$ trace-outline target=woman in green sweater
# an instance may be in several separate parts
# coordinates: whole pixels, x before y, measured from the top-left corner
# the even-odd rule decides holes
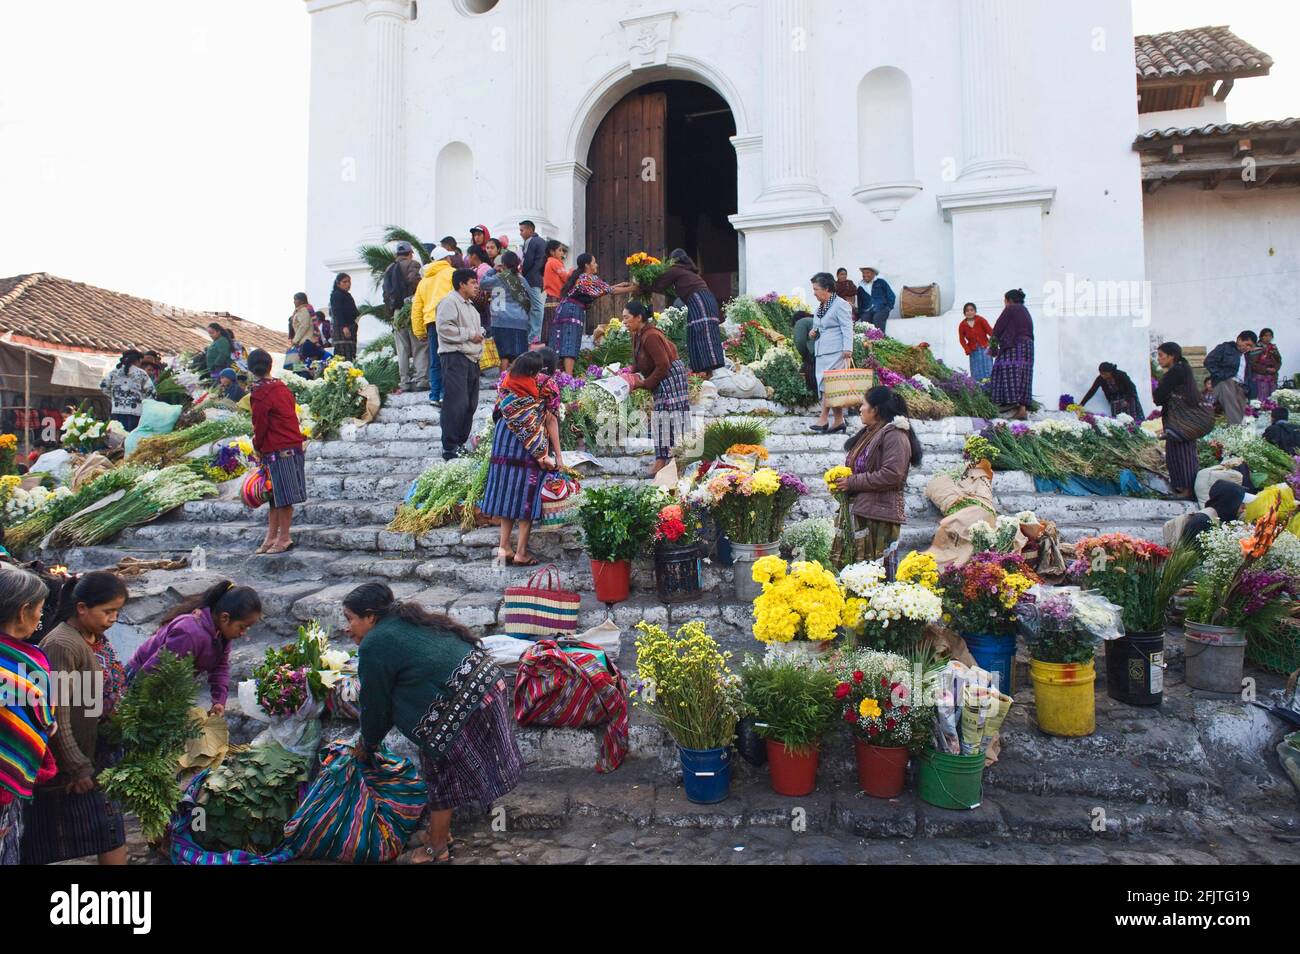
[[[208,375],[215,383],[221,370],[231,366],[232,354],[232,338],[225,328],[216,322],[212,322],[206,327],[212,339],[212,344],[205,350],[204,355]]]
[[[515,739],[511,684],[466,628],[445,615],[432,613],[415,604],[396,602],[390,587],[374,581],[354,589],[342,602],[351,639],[359,645],[358,664],[361,737],[354,754],[366,764],[394,725],[419,748],[431,816],[424,848],[412,858],[412,863],[448,863],[451,859],[450,821],[453,809],[470,805],[482,810],[514,788],[521,774],[521,756]]]

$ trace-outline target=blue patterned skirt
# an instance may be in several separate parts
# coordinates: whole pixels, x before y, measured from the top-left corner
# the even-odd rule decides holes
[[[990,382],[990,397],[995,404],[1004,407],[1031,404],[1032,393],[1034,358],[1034,339],[1025,337],[1009,348],[1001,350],[993,365]]]
[[[542,515],[541,489],[543,473],[536,461],[503,419],[495,424],[487,483],[480,508],[486,515],[514,520],[539,520]]]
[[[720,331],[720,311],[716,298],[710,291],[693,293],[686,301],[688,313],[687,330],[688,359],[692,371],[699,373],[706,372],[725,366],[726,362]]]
[[[289,449],[282,451],[267,453],[262,458],[269,474],[272,486],[272,507],[280,508],[305,502],[308,498],[305,480],[305,460],[302,450]]]
[[[496,346],[499,356],[507,360],[511,360],[529,351],[528,328],[509,328],[497,326],[493,326],[491,336]]]
[[[980,347],[971,352],[968,357],[971,377],[977,382],[982,382],[990,378],[993,366],[993,361],[986,347]]]
[[[517,744],[511,692],[498,693],[487,699],[469,717],[459,736],[445,756],[437,758],[425,747],[420,748],[421,773],[427,783],[428,807],[434,811],[470,807],[485,811],[492,803],[515,788],[522,774],[522,757]]]
[[[585,325],[585,308],[576,302],[566,301],[558,306],[552,331],[551,346],[560,358],[577,358],[580,350],[582,337]]]
[[[688,380],[685,368],[679,359],[672,363],[668,373],[659,383],[655,391],[651,425],[652,435],[656,450],[656,459],[666,460],[672,456],[672,450],[684,440],[691,428]]]

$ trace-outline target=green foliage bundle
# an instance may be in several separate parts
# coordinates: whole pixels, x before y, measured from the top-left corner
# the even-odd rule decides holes
[[[203,846],[212,851],[242,850],[262,854],[274,849],[283,839],[283,828],[297,807],[299,785],[307,780],[307,759],[289,752],[277,743],[272,742],[232,754],[207,776],[198,795],[198,802],[205,810],[205,830],[195,833]]]
[[[770,390],[771,400],[779,404],[794,408],[804,407],[816,400],[816,395],[808,387],[802,371],[801,360],[791,348],[773,348],[754,369],[760,381]]]
[[[735,416],[716,420],[705,426],[702,443],[702,458],[707,461],[715,460],[723,456],[730,447],[739,444],[763,446],[768,436],[768,426],[756,418]]]
[[[169,434],[148,437],[141,440],[129,458],[130,463],[144,467],[164,467],[178,462],[192,451],[221,439],[252,434],[252,418],[245,414],[236,414],[225,418],[208,420]]]
[[[591,558],[598,561],[611,562],[631,560],[646,551],[656,529],[660,502],[659,494],[654,488],[646,486],[633,487],[616,485],[584,489],[582,503],[578,510],[577,521],[583,532],[584,544]]]
[[[761,737],[781,742],[787,751],[805,749],[816,744],[825,730],[832,724],[839,714],[839,703],[834,694],[838,683],[836,676],[818,662],[786,657],[761,659],[751,656],[746,658],[741,670],[744,699],[756,722],[755,729]]]
[[[193,662],[163,651],[155,668],[137,677],[123,696],[108,725],[109,739],[125,749],[125,756],[117,765],[100,773],[99,781],[108,796],[139,817],[145,838],[152,842],[161,839],[181,795],[177,779],[179,757],[190,739],[198,734],[199,726],[191,714],[197,695]]]
[[[130,488],[144,472],[132,465],[123,465],[113,470],[107,471],[86,484],[69,497],[53,499],[45,506],[21,523],[5,530],[5,546],[12,551],[25,549],[38,543],[55,525],[114,492]]]

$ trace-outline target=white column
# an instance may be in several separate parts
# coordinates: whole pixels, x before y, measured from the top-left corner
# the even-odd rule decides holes
[[[1023,77],[1018,66],[1023,55],[1025,17],[1017,0],[961,0],[960,25],[963,156],[961,179],[978,179],[1028,174],[1030,170],[1023,157]]]
[[[513,119],[513,138],[509,158],[511,199],[513,203],[509,221],[501,223],[508,235],[517,234],[517,222],[526,218],[534,221],[540,234],[551,237],[555,230],[546,213],[546,162],[547,62],[545,0],[516,0],[510,34],[514,39],[510,106],[508,110]]]
[[[366,238],[375,242],[388,226],[412,227],[404,219],[404,128],[403,75],[404,29],[410,10],[409,0],[366,0],[365,24],[366,66],[368,77],[369,213],[371,223]]]
[[[762,9],[762,120],[764,184],[761,200],[814,199],[823,201],[816,184],[813,126],[813,88],[811,38],[812,20],[806,0],[763,0]]]

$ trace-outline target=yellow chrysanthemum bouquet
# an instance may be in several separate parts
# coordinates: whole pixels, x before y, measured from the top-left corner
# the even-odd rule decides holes
[[[661,627],[641,621],[636,627],[638,634],[636,639],[638,684],[634,692],[636,704],[645,706],[662,722],[679,746],[688,749],[703,750],[726,747],[732,741],[742,705],[740,685],[728,667],[727,658],[699,620],[688,622],[678,629],[674,638]]]
[[[639,251],[628,257],[625,262],[628,267],[631,279],[638,287],[639,296],[647,300],[651,293],[651,287],[666,271],[669,266],[658,258],[654,257],[643,251]]]
[[[862,600],[849,600],[833,574],[817,563],[798,561],[790,564],[775,555],[756,560],[752,569],[753,580],[762,585],[763,591],[754,601],[754,636],[763,643],[802,641],[822,642],[833,639],[841,626],[854,625],[862,608]]]
[[[832,560],[837,552],[839,556],[837,566],[841,568],[855,559],[856,555],[854,544],[854,525],[848,502],[848,493],[837,489],[839,482],[852,476],[852,470],[843,464],[827,469],[823,477],[827,489],[838,505],[836,527],[838,547],[832,548]]]

